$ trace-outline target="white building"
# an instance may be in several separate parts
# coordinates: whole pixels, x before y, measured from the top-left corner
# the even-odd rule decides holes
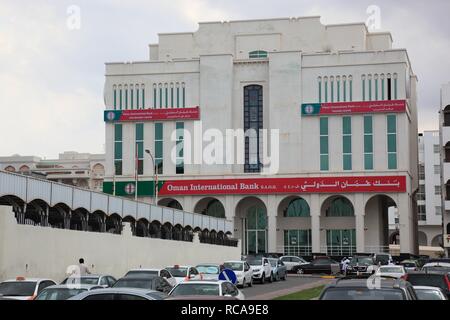
[[[24,156],[16,155],[4,157],[0,157],[0,169],[12,172],[19,172],[25,174],[31,174],[53,181],[76,186],[93,190],[102,191],[104,174],[105,174],[105,154],[99,154],[81,153],[70,151],[60,153],[58,159],[44,159],[34,156]]]
[[[450,202],[450,82],[443,85],[441,89],[441,98],[440,119],[439,123],[441,140],[441,162],[442,176],[441,174],[442,198],[443,216],[442,220],[443,232],[444,238],[440,241],[447,249],[446,256],[450,255]]]
[[[412,196],[418,188],[417,169],[418,160],[416,87],[417,79],[412,70],[406,49],[393,49],[391,33],[369,33],[364,23],[322,25],[319,17],[259,20],[200,23],[197,32],[159,34],[159,43],[149,45],[149,61],[106,64],[105,102],[106,142],[106,169],[104,191],[121,195],[137,196],[146,201],[153,202],[154,174],[152,162],[144,150],[148,149],[155,159],[159,182],[159,204],[214,216],[223,216],[234,221],[234,236],[243,240],[243,253],[272,252],[345,254],[386,250],[389,243],[388,207],[398,209],[401,253],[417,253],[417,206]],[[212,152],[207,146],[228,129],[247,130],[251,128],[279,132],[279,149],[275,140],[264,143],[261,134],[248,137],[239,136],[234,146],[227,145]],[[219,160],[211,164],[201,163],[202,155],[189,146],[190,137],[205,132],[203,150]],[[279,155],[279,169],[262,176],[267,167],[263,163],[263,154],[272,156],[272,166]],[[243,153],[244,161],[226,162],[224,158]],[[184,151],[172,159],[171,152],[177,148]]]

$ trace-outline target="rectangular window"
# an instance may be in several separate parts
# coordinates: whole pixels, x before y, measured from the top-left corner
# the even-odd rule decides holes
[[[140,106],[139,101],[140,103],[139,99],[140,101],[139,94],[139,89],[137,85],[136,88],[136,107],[138,110]]]
[[[157,169],[157,173],[159,174],[163,174],[163,123],[156,123],[154,124],[155,128],[155,141],[154,139],[155,145],[154,149],[155,151],[155,165]]]
[[[424,205],[418,205],[418,220],[421,221],[426,221],[426,206]]]
[[[340,86],[341,88],[340,83],[340,78],[337,78],[337,102],[340,102],[340,93],[341,89]]]
[[[325,171],[329,170],[329,155],[328,134],[328,118],[326,117],[321,117],[320,120],[320,170]]]
[[[440,174],[440,165],[434,165],[434,174],[438,174],[436,175]]]
[[[350,102],[353,101],[353,82],[351,78],[349,81],[349,100]]]
[[[435,207],[436,213],[436,215],[442,215],[442,207],[441,206],[437,206]]]
[[[156,109],[157,107],[157,88],[155,84],[153,87],[153,108]]]
[[[418,170],[419,176],[419,180],[425,180],[425,171],[424,166],[423,164],[419,164],[419,172]]]
[[[326,104],[328,101],[328,79],[326,78],[324,78],[324,93],[325,95],[324,100]]]
[[[388,77],[387,82],[387,100],[392,100],[392,82],[390,77]]]
[[[168,108],[169,103],[168,102],[168,88],[166,83],[165,90],[165,108]]]
[[[160,83],[159,92],[159,108],[162,108],[163,104],[163,91],[162,86]]]
[[[123,107],[122,94],[122,89],[119,89],[119,108],[121,111]]]
[[[351,122],[351,116],[347,116],[342,118],[342,125],[343,131],[342,129],[343,137],[343,169],[346,170],[352,170],[352,142],[351,137],[352,139]]]
[[[125,103],[125,109],[128,109],[128,90],[129,89],[125,88],[125,99],[124,97]]]
[[[184,174],[184,123],[182,122],[177,122],[176,125],[176,153],[177,151],[176,160],[176,174]]]
[[[385,100],[385,82],[384,75],[382,75],[381,83],[382,95],[381,99],[384,100]]]
[[[441,187],[439,186],[435,186],[435,190],[434,194],[436,195],[440,195],[441,193]]]
[[[334,102],[334,78],[331,78],[330,80],[331,92],[330,91],[331,95],[331,102]]]
[[[362,100],[365,101],[366,101],[366,85],[365,78],[363,78],[362,81]]]
[[[293,230],[284,230],[284,255],[293,255],[298,256],[311,255],[311,247],[312,243],[311,230]]]
[[[183,83],[182,92],[182,107],[185,108],[186,106],[186,93],[185,86]]]
[[[322,101],[322,82],[320,77],[319,76],[318,83],[318,102],[321,103]]]
[[[396,119],[397,119],[396,115],[387,115],[387,141],[388,163],[388,169],[397,169],[397,142]]]
[[[174,91],[173,84],[171,84],[170,93],[170,107],[173,108],[174,106]]]
[[[122,124],[115,124],[114,127],[114,159],[115,175],[122,175],[122,143],[123,139],[122,132]]]
[[[440,146],[439,144],[435,144],[434,143],[433,148],[434,153],[440,153]]]
[[[378,93],[379,91],[378,84],[379,80],[378,82],[378,76],[376,76],[375,81],[375,100],[378,101]]]
[[[142,109],[145,109],[145,88],[142,88]]]
[[[369,95],[368,100],[371,101],[372,101],[372,82],[371,75],[368,80],[369,91]]]
[[[115,88],[113,91],[113,104],[115,111],[117,108],[117,91]]]
[[[179,85],[178,83],[176,88],[177,104],[177,108],[180,108],[180,90]]]
[[[397,100],[397,89],[398,85],[396,84],[398,84],[397,77],[395,77],[394,80],[394,91],[393,89],[394,93],[394,99]]]
[[[136,147],[136,156],[135,154],[136,160],[136,166],[136,170],[138,175],[142,175],[143,173],[144,167],[144,124],[142,123],[136,123],[135,137]]]
[[[419,188],[417,194],[417,200],[424,200],[426,199],[425,194],[425,185],[419,184]]]
[[[130,108],[133,109],[134,109],[134,90],[132,87],[130,90]]]
[[[347,97],[346,90],[347,90],[346,86],[346,82],[347,82],[345,78],[343,81],[343,101],[345,102],[347,101]]]
[[[373,170],[373,121],[372,116],[364,116],[364,168],[367,170]]]

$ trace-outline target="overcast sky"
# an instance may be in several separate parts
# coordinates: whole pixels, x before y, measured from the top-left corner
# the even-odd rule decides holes
[[[56,158],[59,152],[71,150],[75,151],[97,153],[104,151],[104,125],[102,114],[103,108],[104,63],[110,61],[148,60],[148,44],[157,42],[157,33],[196,31],[198,21],[208,21],[321,15],[323,24],[359,22],[366,22],[368,17],[366,10],[369,5],[377,5],[381,11],[381,31],[391,31],[394,41],[394,48],[407,48],[415,72],[419,79],[418,89],[419,107],[419,131],[438,129],[437,116],[440,100],[439,92],[442,84],[450,81],[450,18],[450,0],[413,1],[401,0],[356,1],[294,0],[177,0],[163,1],[141,0],[57,0],[0,0],[0,157],[15,154]],[[73,4],[80,9],[80,29],[68,10]]]

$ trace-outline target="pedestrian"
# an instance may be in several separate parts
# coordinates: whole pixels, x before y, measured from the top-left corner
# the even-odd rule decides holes
[[[88,268],[84,263],[84,259],[80,257],[79,262],[80,276],[84,276],[88,274],[91,274],[90,270]]]

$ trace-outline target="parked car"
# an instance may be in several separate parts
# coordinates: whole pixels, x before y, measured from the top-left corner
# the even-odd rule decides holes
[[[96,285],[104,287],[102,288],[112,287],[116,281],[116,280],[113,276],[107,275],[83,275],[85,276],[81,276],[78,278],[68,278],[64,279],[61,283],[62,285],[67,284],[75,284],[92,285]]]
[[[375,264],[380,265],[389,265],[394,264],[394,261],[391,255],[392,254],[382,253],[376,253],[378,254],[373,254],[372,256],[375,263]]]
[[[426,286],[414,286],[414,289],[419,300],[448,300],[446,293],[440,288],[436,287]]]
[[[201,275],[204,280],[218,280],[219,275],[221,271],[223,268],[221,265],[217,264],[200,264],[196,266],[196,268]]]
[[[377,271],[378,267],[373,257],[367,256],[353,256],[350,262],[346,268],[345,273],[346,276],[369,276],[373,274]]]
[[[397,278],[402,278],[407,273],[402,265],[383,265],[378,267],[377,271],[374,273],[378,276],[385,276]]]
[[[371,288],[368,286],[367,279],[353,278],[352,279],[346,278],[336,280],[335,282],[326,286],[320,295],[319,300],[417,300],[417,297],[412,285],[401,279],[384,278],[380,277],[376,283],[378,285]]]
[[[309,263],[292,267],[292,271],[298,274],[307,274],[316,273],[331,274],[335,274],[339,273],[340,269],[339,263],[329,257],[318,257],[314,259]]]
[[[200,300],[240,300],[235,297],[229,296],[218,296],[200,295],[182,295],[178,296],[170,296],[164,300],[183,300],[185,301]]]
[[[301,257],[297,256],[281,256],[280,259],[284,264],[286,267],[287,272],[290,272],[294,266],[300,266],[298,265],[308,264],[308,262]]]
[[[228,281],[218,280],[212,281],[204,280],[199,281],[192,281],[179,283],[177,286],[175,286],[169,294],[171,297],[191,295],[210,296],[219,296],[234,297],[240,300],[244,300],[245,296],[235,285]]]
[[[237,277],[237,282],[236,284],[239,288],[239,286],[243,287],[247,284],[250,288],[253,284],[253,271],[249,264],[245,261],[227,261],[223,263],[223,268],[233,270]]]
[[[247,263],[249,264],[253,272],[253,280],[259,281],[262,284],[264,284],[266,280],[270,282],[272,282],[273,277],[272,276],[272,268],[268,260],[268,258],[263,257],[257,258],[253,257],[248,257]]]
[[[286,276],[287,272],[286,267],[283,262],[280,259],[270,258],[268,259],[271,265],[272,269],[272,273],[273,281],[286,280]]]
[[[449,273],[444,272],[438,273],[440,272],[434,272],[430,273],[426,272],[418,272],[414,273],[408,273],[402,278],[410,282],[414,286],[428,286],[441,288],[445,293],[450,298],[450,277]]]
[[[196,268],[192,266],[187,266],[173,265],[175,266],[170,266],[166,268],[172,275],[176,281],[175,285],[179,283],[184,281],[195,280],[202,280],[202,276]]]
[[[132,300],[163,300],[168,296],[158,291],[145,289],[127,288],[103,288],[105,289],[100,289],[88,291],[79,294],[73,297],[67,300]]]
[[[421,270],[428,273],[436,272],[439,273],[445,272],[450,273],[450,263],[444,262],[429,262],[424,265]]]
[[[56,285],[50,286],[46,288],[39,293],[34,300],[66,300],[79,294],[83,292],[97,289],[101,289],[104,287],[97,285],[85,284],[81,284],[74,286],[66,284]]]
[[[176,279],[173,276],[169,270],[165,269],[160,269],[154,268],[152,269],[133,269],[127,272],[124,276],[125,277],[147,277],[159,276],[164,278],[172,285],[170,286],[175,286],[177,283]]]
[[[17,300],[32,300],[46,288],[50,286],[56,285],[56,282],[50,279],[32,278],[18,277],[15,279],[7,280],[1,283],[0,284],[0,296]]]
[[[113,288],[137,288],[153,290],[161,292],[168,294],[173,287],[165,278],[159,276],[147,277],[137,278],[139,277],[124,277],[120,279],[114,284]]]
[[[420,270],[420,266],[417,260],[404,260],[400,262],[399,265],[402,265],[405,269],[406,272],[413,272],[418,271]]]

